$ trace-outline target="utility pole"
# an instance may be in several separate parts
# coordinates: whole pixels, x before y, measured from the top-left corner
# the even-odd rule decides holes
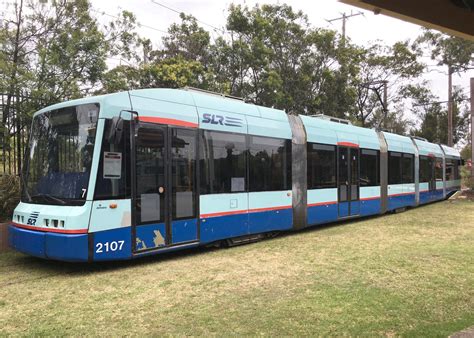
[[[471,116],[471,179],[472,182],[474,179],[474,78],[470,78],[470,96]]]
[[[346,14],[345,12],[340,14],[343,15],[340,17],[328,20],[325,20],[330,23],[331,23],[334,21],[342,20],[342,39],[343,45],[345,44],[346,36],[346,20],[350,18],[355,16],[364,15],[362,12],[353,13],[351,10],[351,13],[347,15]]]
[[[384,88],[383,99],[384,103],[383,108],[384,112],[383,125],[384,128],[387,128],[387,124],[388,106],[387,89],[387,85],[388,81],[384,79],[383,84]]]
[[[453,145],[453,108],[452,87],[452,79],[453,69],[450,65],[448,68],[448,146],[452,147]]]

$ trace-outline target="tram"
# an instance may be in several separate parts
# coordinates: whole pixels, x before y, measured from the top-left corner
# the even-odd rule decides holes
[[[387,213],[445,199],[460,188],[460,153],[453,148],[420,139],[354,126],[347,121],[325,116],[304,116],[246,103],[236,98],[189,88],[181,89],[142,89],[74,100],[49,106],[34,114],[26,157],[21,201],[15,209],[9,231],[9,245],[17,251],[47,259],[85,262],[129,259],[181,249],[218,243],[239,244],[283,231],[297,230],[325,223]]]

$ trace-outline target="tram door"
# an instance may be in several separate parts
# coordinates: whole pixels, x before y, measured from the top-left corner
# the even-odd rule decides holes
[[[196,180],[196,151],[197,133],[195,129],[172,127],[148,123],[139,123],[135,140],[135,167],[136,183],[134,207],[135,217],[135,224],[133,230],[135,252],[157,249],[164,247],[196,241],[198,237],[197,225]]]
[[[360,211],[359,190],[359,149],[355,148],[339,146],[338,149],[338,214],[340,218],[349,216],[358,215]]]

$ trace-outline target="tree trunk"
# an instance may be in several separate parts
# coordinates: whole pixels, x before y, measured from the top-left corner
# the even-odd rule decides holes
[[[20,0],[16,25],[17,27],[15,36],[13,57],[12,60],[13,67],[10,76],[10,83],[9,88],[7,92],[7,98],[3,113],[2,121],[4,126],[5,126],[8,118],[9,124],[12,120],[12,116],[11,118],[10,113],[12,103],[12,99],[15,94],[17,90],[16,86],[17,82],[16,79],[18,64],[19,47],[21,26],[22,22],[22,18],[23,0]],[[5,152],[5,135],[9,132],[9,128],[5,128],[3,132],[2,139],[3,144],[4,148],[3,152]],[[9,170],[11,174],[11,152],[9,150]],[[5,157],[3,160],[5,161]]]

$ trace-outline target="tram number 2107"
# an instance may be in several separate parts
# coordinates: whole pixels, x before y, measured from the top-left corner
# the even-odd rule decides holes
[[[120,240],[118,241],[114,241],[102,243],[97,243],[96,246],[96,253],[113,252],[122,250],[122,248],[124,244],[125,241],[124,240]]]

